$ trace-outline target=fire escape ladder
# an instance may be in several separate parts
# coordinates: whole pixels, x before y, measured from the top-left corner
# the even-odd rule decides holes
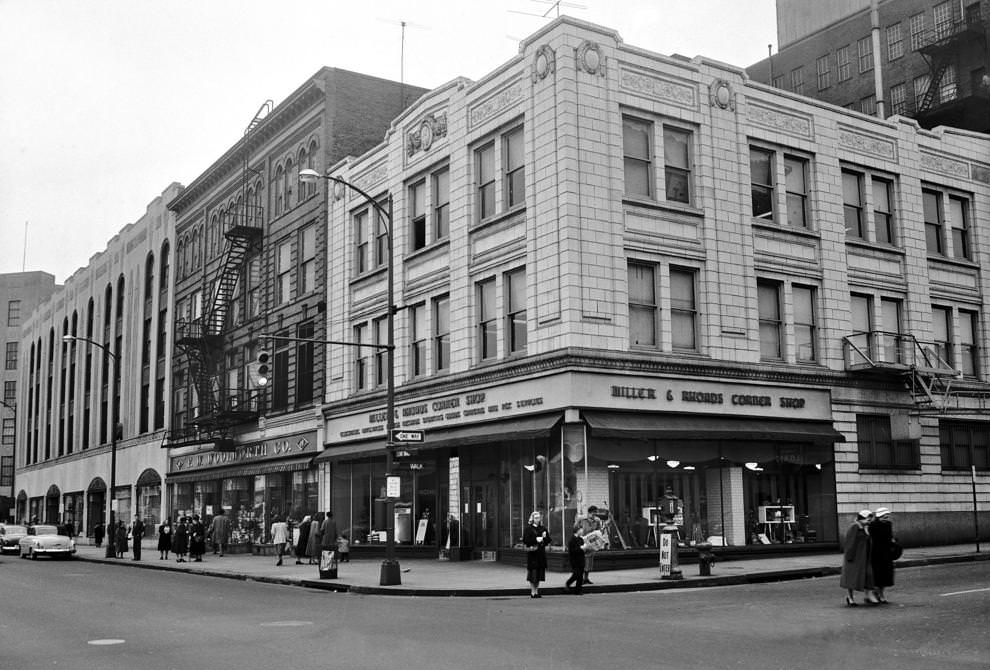
[[[251,245],[254,236],[233,234],[227,233],[228,241],[222,263],[219,269],[214,291],[209,309],[207,320],[207,335],[218,336],[222,334],[232,299],[234,295],[242,267]]]
[[[939,95],[942,85],[942,80],[951,63],[949,58],[944,55],[940,55],[931,60],[931,72],[930,83],[921,101],[918,106],[918,112],[923,113],[931,110],[939,100]]]

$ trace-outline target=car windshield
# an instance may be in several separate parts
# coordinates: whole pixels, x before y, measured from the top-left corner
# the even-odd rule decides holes
[[[34,527],[34,535],[57,535],[58,531],[55,526],[47,525],[39,525]]]
[[[26,527],[17,525],[8,525],[4,527],[0,527],[0,535],[5,534],[26,534],[27,532]]]

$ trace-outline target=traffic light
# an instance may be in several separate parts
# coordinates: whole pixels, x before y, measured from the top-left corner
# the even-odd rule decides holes
[[[268,384],[270,377],[270,361],[271,357],[270,352],[263,350],[257,354],[256,361],[256,365],[257,385],[262,387]]]

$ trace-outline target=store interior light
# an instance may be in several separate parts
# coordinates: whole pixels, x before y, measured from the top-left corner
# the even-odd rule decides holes
[[[759,463],[755,462],[745,462],[745,467],[750,470],[755,472],[759,472],[763,470],[759,465]]]
[[[680,461],[674,460],[670,460],[666,461],[667,466],[671,468],[676,468],[680,465]]]
[[[692,465],[688,465],[683,468],[686,471],[693,471],[697,468],[696,467]]]
[[[816,469],[820,471],[821,471],[822,467],[822,464],[818,463],[819,464],[815,464]]]
[[[620,468],[620,465],[613,463],[609,463],[608,465],[607,463],[607,468],[611,470],[615,470]]]
[[[650,455],[652,456],[648,456],[647,459],[649,462],[653,462],[657,461],[659,457],[655,455]]]

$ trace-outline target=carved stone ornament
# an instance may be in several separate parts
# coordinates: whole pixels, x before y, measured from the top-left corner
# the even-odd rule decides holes
[[[416,129],[408,133],[406,143],[407,155],[411,157],[419,150],[428,151],[432,146],[435,140],[446,135],[447,131],[447,121],[445,112],[437,114],[431,114],[424,118]]]
[[[717,79],[709,87],[709,97],[711,105],[724,109],[735,110],[735,96],[730,82],[723,79]]]
[[[585,41],[576,49],[576,62],[577,68],[593,75],[605,76],[605,70],[606,60],[601,48],[598,44],[589,41]]]
[[[549,45],[541,45],[534,56],[532,80],[534,84],[541,81],[551,74],[555,73],[555,53]]]

